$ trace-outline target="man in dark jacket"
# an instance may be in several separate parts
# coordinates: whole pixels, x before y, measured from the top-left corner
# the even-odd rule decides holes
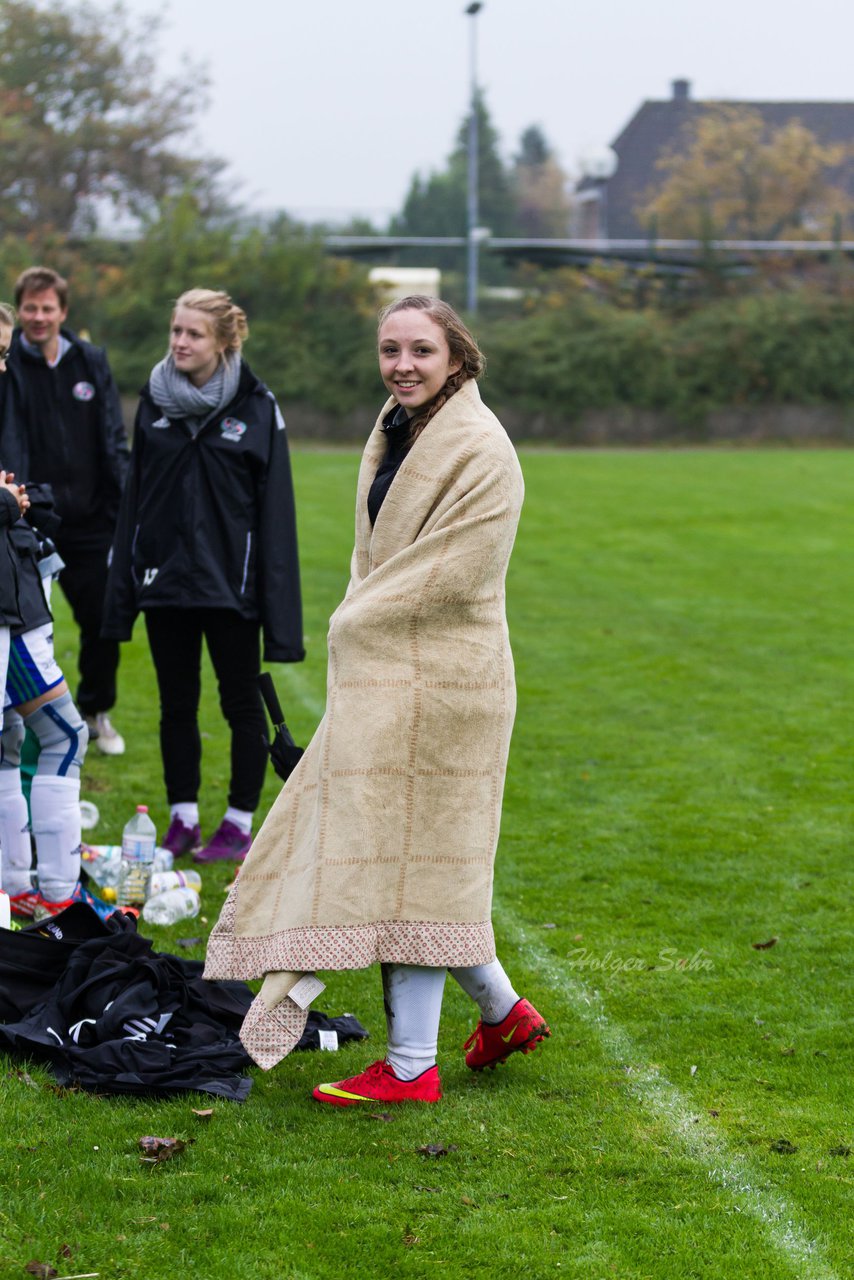
[[[20,478],[51,484],[62,525],[53,539],[66,566],[59,580],[80,629],[79,686],[76,700],[100,751],[109,755],[122,754],[124,742],[107,715],[115,702],[119,643],[100,638],[108,560],[129,453],[118,394],[104,352],[63,327],[68,307],[68,282],[49,268],[32,267],[19,276],[15,291],[20,327],[15,333],[7,362],[9,376],[0,413],[0,461]]]

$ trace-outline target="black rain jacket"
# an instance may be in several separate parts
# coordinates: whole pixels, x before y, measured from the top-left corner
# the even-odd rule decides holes
[[[94,388],[100,456],[90,459],[100,482],[98,517],[110,526],[115,522],[128,464],[128,442],[121,414],[120,399],[103,349],[81,339],[72,331],[62,328],[62,334],[73,346],[85,365]],[[0,377],[0,459],[5,468],[15,473],[16,481],[43,480],[47,477],[33,474],[27,416],[26,363],[37,359],[22,349],[20,329],[15,329],[5,377]],[[72,439],[59,443],[58,448],[66,450],[75,447]]]
[[[17,558],[18,592],[18,607],[21,620],[17,625],[13,624],[11,630],[12,636],[18,636],[52,621],[52,614],[46,598],[39,562],[54,546],[49,540],[62,524],[56,513],[50,485],[27,485],[26,491],[31,504],[26,513],[9,531],[9,540]]]
[[[154,402],[148,385],[143,389],[135,423],[130,467],[111,554],[102,635],[108,639],[129,640],[138,611],[163,608],[229,608],[263,626],[265,662],[298,662],[304,655],[294,496],[285,423],[272,394],[243,361],[236,398],[194,434],[184,419],[169,420]]]
[[[12,525],[21,517],[17,502],[11,493],[4,489],[0,489],[0,626],[15,626],[21,622],[17,557],[9,539],[9,533]]]

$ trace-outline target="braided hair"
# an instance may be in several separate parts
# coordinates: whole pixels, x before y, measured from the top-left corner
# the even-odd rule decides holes
[[[392,314],[405,310],[415,310],[422,311],[441,328],[449,347],[452,363],[460,362],[460,368],[449,376],[438,394],[410,419],[409,445],[414,442],[432,418],[460,388],[469,379],[479,380],[485,369],[486,361],[473,336],[458,314],[445,301],[424,295],[410,295],[386,306],[379,315],[378,332]]]

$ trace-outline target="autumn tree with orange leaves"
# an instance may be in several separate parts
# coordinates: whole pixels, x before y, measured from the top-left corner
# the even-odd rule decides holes
[[[706,111],[688,126],[687,145],[669,151],[657,161],[665,180],[647,193],[636,215],[661,238],[696,239],[814,240],[832,238],[840,220],[852,214],[854,202],[842,186],[841,167],[853,152],[847,144],[824,144],[796,118],[777,128],[769,128],[758,111],[748,108],[722,105]]]

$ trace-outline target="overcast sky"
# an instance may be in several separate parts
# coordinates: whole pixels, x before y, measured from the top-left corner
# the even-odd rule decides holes
[[[694,0],[487,0],[476,20],[465,16],[466,0],[176,0],[165,10],[154,0],[124,0],[130,14],[165,11],[160,61],[164,72],[175,71],[183,53],[207,65],[211,80],[210,100],[197,132],[202,149],[229,160],[236,191],[247,205],[264,210],[283,208],[298,217],[332,219],[361,211],[380,225],[399,208],[413,173],[442,167],[469,99],[469,37],[473,20],[477,28],[478,78],[507,155],[511,155],[525,126],[539,123],[570,173],[608,154],[608,146],[643,100],[667,98],[674,77],[692,81],[692,97],[768,100],[854,100],[854,6],[844,0],[716,0],[702,4]]]

